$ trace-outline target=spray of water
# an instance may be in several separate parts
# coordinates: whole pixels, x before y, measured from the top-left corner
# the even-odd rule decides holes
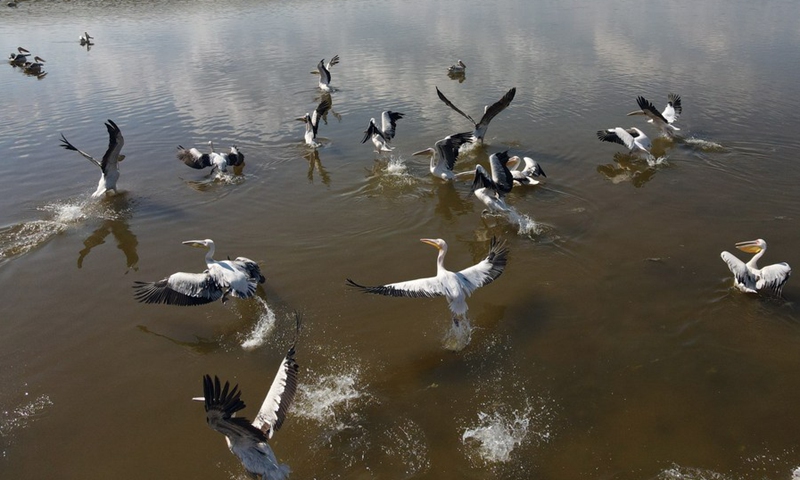
[[[276,323],[276,317],[274,311],[269,306],[265,300],[260,297],[255,297],[261,308],[261,312],[258,320],[251,331],[247,335],[243,342],[241,343],[241,347],[246,350],[251,350],[263,345],[274,328]]]

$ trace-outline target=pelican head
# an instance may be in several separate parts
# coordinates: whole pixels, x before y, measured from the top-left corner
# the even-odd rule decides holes
[[[756,240],[740,242],[734,244],[736,248],[747,253],[756,254],[766,249],[766,244],[765,240],[761,239]]]
[[[442,239],[434,239],[424,238],[419,240],[422,242],[428,244],[438,249],[436,250],[442,251],[446,251],[447,247],[447,246],[446,242]]]
[[[429,155],[434,155],[435,153],[435,149],[430,147],[423,150],[413,153],[412,156]]]
[[[191,246],[197,248],[208,248],[214,245],[213,240],[209,239],[203,240],[195,240],[183,241],[182,244]]]
[[[214,148],[213,141],[208,141],[208,144],[211,152],[214,153]]]

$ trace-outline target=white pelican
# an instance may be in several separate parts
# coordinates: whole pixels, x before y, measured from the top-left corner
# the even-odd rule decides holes
[[[364,143],[371,137],[373,143],[378,151],[390,151],[394,149],[389,144],[395,135],[396,121],[404,117],[402,113],[387,111],[383,111],[381,117],[381,128],[377,128],[374,117],[370,119],[370,123],[363,139],[361,143]]]
[[[652,103],[642,96],[638,96],[637,100],[640,110],[634,111],[627,114],[628,116],[639,115],[644,115],[648,117],[648,122],[654,124],[669,137],[673,137],[680,129],[672,125],[678,118],[682,112],[681,97],[676,94],[670,93],[668,96],[668,102],[663,112],[659,112]]]
[[[736,243],[735,248],[754,255],[746,264],[727,251],[721,252],[721,257],[727,264],[734,277],[734,285],[740,290],[747,293],[756,293],[760,291],[768,291],[780,297],[783,287],[791,275],[791,267],[784,262],[767,266],[759,269],[756,262],[766,253],[767,243],[761,239]]]
[[[462,144],[472,142],[474,137],[471,132],[467,132],[450,135],[436,142],[433,148],[428,148],[424,150],[413,153],[414,156],[423,155],[430,155],[430,170],[432,175],[447,181],[455,180],[460,175],[471,174],[471,172],[454,173],[453,169],[459,153],[459,148]]]
[[[631,151],[638,149],[643,151],[649,154],[652,145],[650,140],[642,131],[635,127],[626,130],[620,127],[598,131],[597,136],[601,141],[618,143],[625,146]]]
[[[331,91],[330,81],[331,81],[330,67],[339,63],[339,56],[335,55],[326,66],[323,59],[318,63],[317,68],[319,76],[319,88],[327,93]]]
[[[96,165],[101,168],[102,173],[99,181],[97,190],[92,194],[92,198],[96,198],[104,194],[109,191],[117,192],[116,184],[120,175],[118,165],[118,163],[124,160],[125,155],[119,154],[124,144],[124,140],[119,128],[110,118],[105,125],[107,129],[109,137],[109,145],[101,161],[98,161],[86,153],[78,149],[66,140],[62,132],[61,146],[66,149],[76,151]]]
[[[514,181],[514,185],[536,185],[541,182],[536,177],[546,177],[545,173],[539,164],[533,159],[529,157],[523,157],[522,159],[518,156],[512,156],[508,162],[509,166]]]
[[[504,196],[512,190],[514,182],[513,176],[507,165],[509,158],[507,151],[491,154],[490,159],[491,176],[481,165],[476,165],[474,181],[473,180],[472,189],[474,193],[488,208],[490,212],[506,212],[510,209],[505,202]]]
[[[436,89],[438,97],[447,105],[460,114],[472,122],[475,128],[473,134],[476,142],[482,142],[490,121],[500,112],[509,106],[515,95],[516,91],[515,87],[511,89],[498,101],[492,105],[484,108],[484,113],[479,122],[475,122],[473,118],[459,109],[447,99],[437,87]]]
[[[305,123],[305,143],[310,146],[315,148],[321,145],[316,141],[316,137],[320,120],[330,109],[332,105],[332,101],[330,95],[323,95],[322,100],[312,114],[306,113],[304,116],[296,119]]]
[[[506,265],[508,250],[505,246],[505,242],[498,242],[494,236],[491,241],[489,253],[481,262],[458,272],[449,271],[444,266],[444,258],[447,252],[447,243],[441,239],[423,239],[419,241],[433,246],[438,249],[437,266],[437,273],[435,277],[424,278],[377,286],[363,286],[356,283],[352,279],[347,279],[348,284],[365,292],[390,296],[411,297],[428,297],[445,296],[448,302],[454,324],[459,325],[459,321],[465,319],[468,309],[466,298],[471,295],[474,290],[491,282],[501,275]]]
[[[461,74],[465,73],[466,67],[466,65],[459,59],[456,64],[452,65],[453,66],[448,67],[448,73],[453,74]]]
[[[245,257],[238,257],[234,260],[214,261],[215,244],[211,239],[185,241],[181,243],[191,246],[208,249],[205,258],[207,269],[202,273],[193,273],[177,272],[157,282],[135,282],[135,298],[142,303],[160,303],[172,305],[190,306],[206,304],[220,299],[225,303],[229,294],[238,298],[248,298],[255,295],[257,284],[266,281],[257,263]]]
[[[293,345],[281,362],[270,388],[253,422],[243,417],[235,417],[236,413],[245,408],[245,404],[240,398],[241,392],[236,385],[230,390],[228,381],[222,386],[218,376],[212,380],[210,375],[204,375],[203,380],[204,397],[194,397],[193,400],[204,402],[207,423],[210,428],[225,435],[227,444],[231,452],[237,456],[249,474],[267,480],[280,480],[288,478],[291,469],[285,464],[279,464],[275,455],[267,442],[283,424],[288,410],[296,394],[299,367],[295,360],[295,346]]]
[[[214,152],[213,142],[209,142],[211,152],[206,154],[202,153],[196,148],[186,149],[179,145],[178,148],[177,158],[191,168],[200,169],[208,167],[212,167],[212,171],[227,172],[227,166],[237,167],[242,165],[244,161],[244,156],[235,145],[231,147],[230,153],[220,153]]]
[[[43,64],[45,61],[44,59],[38,56],[34,56],[34,62],[25,62],[23,66],[24,72],[31,75],[40,75],[43,71]]]
[[[89,32],[84,32],[84,34],[79,37],[79,41],[81,46],[91,45],[94,44],[90,41],[95,38],[91,36],[87,33]]]
[[[31,55],[29,51],[22,47],[18,47],[17,50],[18,53],[11,53],[9,57],[9,62],[13,65],[18,66],[22,66],[27,61],[27,57]]]

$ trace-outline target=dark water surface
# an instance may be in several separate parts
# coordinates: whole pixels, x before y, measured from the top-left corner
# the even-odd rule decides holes
[[[771,247],[764,260],[798,265],[800,199],[796,118],[800,107],[800,2],[469,1],[159,2],[22,0],[17,8],[0,7],[0,44],[7,55],[21,45],[47,60],[43,79],[28,76],[9,65],[0,68],[3,108],[0,118],[0,304],[0,478],[244,478],[244,471],[220,435],[207,428],[199,396],[205,372],[239,382],[252,419],[293,336],[292,311],[302,311],[305,325],[298,346],[302,386],[288,420],[270,444],[296,478],[790,479],[799,462],[800,280],[789,280],[782,300],[744,295],[731,289],[732,278],[718,254],[738,241],[765,238]],[[436,98],[435,85],[473,117],[514,86],[517,98],[491,123],[486,146],[464,153],[456,167],[467,171],[500,149],[537,158],[549,176],[543,186],[513,190],[507,199],[525,222],[522,228],[486,215],[464,181],[448,185],[428,174],[426,158],[410,155],[470,125]],[[504,275],[471,297],[472,341],[458,353],[443,348],[450,322],[445,300],[367,297],[346,287],[345,278],[374,285],[434,274],[435,251],[417,239],[438,236],[450,243],[446,266],[458,270],[483,258],[493,235],[507,240],[511,255]],[[155,280],[177,271],[202,271],[202,253],[180,244],[195,238],[214,238],[219,258],[245,256],[259,261],[268,280],[255,299],[187,308],[138,304],[132,296],[132,282]],[[658,131],[638,117],[626,117],[642,94],[662,108],[670,91],[683,96],[682,141],[654,140],[657,167],[595,137],[598,128],[637,126],[655,138]],[[100,157],[108,140],[102,123],[110,117],[126,136],[119,196],[90,202],[100,172],[90,162],[58,147],[61,132],[78,147]],[[237,143],[247,158],[243,175],[214,179],[175,160],[176,145],[205,147],[211,139],[220,150]],[[315,64],[335,55],[333,110],[319,130],[324,145],[315,154],[303,144],[301,116],[319,103]],[[391,156],[359,143],[369,120],[387,109],[403,112]],[[445,69],[461,58],[468,67],[464,81],[448,78]],[[76,40],[86,30],[97,42],[88,50]]]

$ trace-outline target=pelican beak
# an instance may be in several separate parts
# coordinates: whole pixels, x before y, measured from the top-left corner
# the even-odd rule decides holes
[[[757,241],[746,241],[744,242],[739,242],[735,244],[736,248],[747,253],[754,254],[758,253],[763,249],[758,245]]]
[[[512,165],[510,166],[515,166],[520,163],[522,159],[518,156],[515,155],[515,156],[510,157],[507,162],[507,166]]]
[[[206,246],[204,242],[200,240],[191,240],[187,241],[183,241],[182,244],[197,248],[205,248]]]
[[[194,397],[190,400],[194,401],[205,402],[205,397]]]
[[[627,114],[627,116],[641,115],[645,115],[645,113],[641,110],[636,110],[638,111],[634,111]]]
[[[436,250],[441,250],[441,249],[438,243],[433,239],[430,239],[424,238],[419,240],[422,242],[428,244],[438,249]]]
[[[430,155],[433,153],[433,149],[431,148],[427,148],[427,149],[413,153],[412,156],[429,155]]]
[[[295,118],[295,120],[302,122],[306,122],[306,117],[299,117]]]

